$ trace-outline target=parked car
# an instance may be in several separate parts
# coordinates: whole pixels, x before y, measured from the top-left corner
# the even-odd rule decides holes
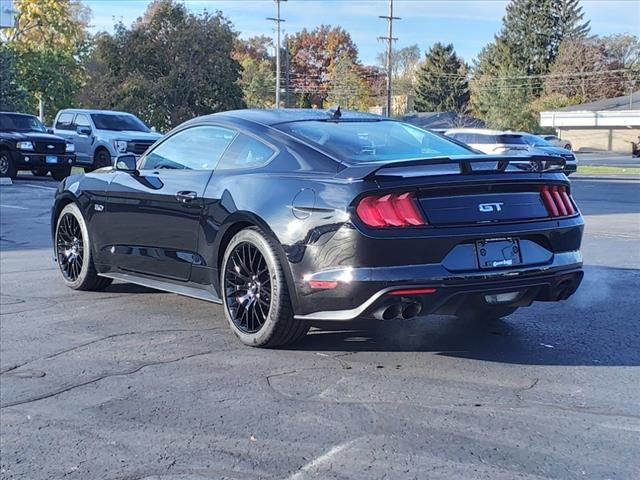
[[[450,129],[445,132],[445,135],[461,142],[487,154],[512,154],[525,153],[530,149],[519,135],[504,131],[484,129]]]
[[[53,178],[59,181],[68,176],[75,161],[74,144],[61,137],[52,134],[51,130],[46,128],[36,116],[29,114],[9,112],[0,112],[0,177],[6,177],[15,178],[19,170],[31,170],[37,175],[47,175],[50,171]]]
[[[564,170],[567,175],[576,172],[578,165],[578,160],[575,154],[567,149],[555,146],[536,135],[524,132],[519,132],[519,133],[524,141],[531,149],[531,153],[552,155],[559,156],[565,159],[566,164]]]
[[[115,279],[221,303],[231,329],[245,345],[269,347],[291,343],[304,337],[313,321],[349,321],[360,317],[392,320],[441,313],[482,321],[507,315],[536,301],[561,301],[573,295],[583,276],[580,248],[584,222],[571,196],[571,184],[560,170],[563,162],[557,158],[480,154],[436,134],[390,119],[367,114],[302,109],[298,110],[242,110],[205,116],[183,123],[136,161],[133,155],[118,156],[114,170],[103,169],[83,176],[70,176],[56,194],[52,211],[52,237],[61,278],[68,287],[78,290],[103,290]]]
[[[567,141],[562,139],[555,135],[540,135],[541,138],[552,145],[558,147],[563,148],[567,150],[572,151],[572,147],[571,143]]]
[[[153,132],[138,118],[130,113],[113,111],[80,109],[66,109],[58,112],[54,122],[54,132],[66,138],[74,143],[76,147],[77,164],[84,167],[88,171],[112,165],[118,154],[131,153],[138,156],[145,152],[153,143],[163,136],[158,133]]]

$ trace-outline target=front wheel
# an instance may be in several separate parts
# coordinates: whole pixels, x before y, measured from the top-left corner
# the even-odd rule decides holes
[[[15,179],[17,175],[17,171],[15,165],[11,156],[10,152],[6,150],[0,150],[0,177],[8,177],[12,179]]]
[[[103,148],[97,150],[94,156],[94,169],[98,169],[110,166],[112,166],[111,158],[109,152]]]
[[[78,290],[102,290],[111,284],[112,280],[108,278],[98,276],[92,257],[91,248],[87,227],[81,212],[76,204],[70,203],[63,208],[59,215],[56,223],[55,238],[55,247],[56,259],[62,275],[64,283],[70,288]]]
[[[296,342],[305,336],[310,326],[307,322],[295,319],[292,308],[284,272],[276,253],[274,242],[265,235],[257,228],[253,227],[241,231],[232,239],[225,251],[221,272],[221,286],[225,315],[233,332],[243,344],[258,347],[273,347],[286,345]]]

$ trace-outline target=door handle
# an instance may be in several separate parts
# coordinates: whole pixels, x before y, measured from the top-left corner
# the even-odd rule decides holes
[[[176,194],[176,199],[182,202],[183,203],[187,203],[197,198],[197,193],[192,191],[181,191]]]

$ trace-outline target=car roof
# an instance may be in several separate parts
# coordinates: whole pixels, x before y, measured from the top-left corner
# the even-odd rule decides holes
[[[99,114],[106,114],[129,115],[133,115],[132,113],[128,112],[109,110],[91,109],[71,108],[59,110],[58,114],[65,113],[76,113]]]
[[[227,111],[199,117],[199,120],[214,120],[220,117],[230,117],[269,126],[284,123],[298,121],[326,120],[331,118],[335,110],[327,109],[244,109],[240,110]],[[365,120],[392,120],[386,117],[367,113],[341,110],[340,120],[344,121]]]

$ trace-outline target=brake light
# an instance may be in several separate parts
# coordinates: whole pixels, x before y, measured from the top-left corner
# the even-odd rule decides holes
[[[565,186],[548,186],[546,185],[541,187],[540,191],[541,197],[550,216],[553,217],[562,217],[574,215],[576,211],[574,207],[569,194],[568,194]]]
[[[423,216],[419,211],[412,193],[407,192],[402,194],[389,194],[381,196],[369,196],[361,199],[356,208],[356,212],[358,216],[366,225],[377,228],[388,227],[408,227],[413,226],[426,225],[427,223]]]

